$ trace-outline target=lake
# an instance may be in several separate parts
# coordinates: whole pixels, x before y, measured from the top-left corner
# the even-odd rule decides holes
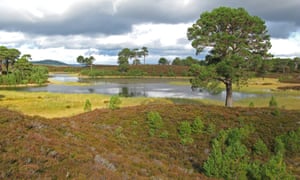
[[[188,79],[178,79],[172,78],[168,79],[162,78],[134,78],[128,79],[124,78],[120,79],[105,79],[101,78],[97,79],[91,79],[81,78],[73,76],[66,74],[54,74],[48,79],[61,82],[78,82],[79,85],[50,84],[45,86],[39,87],[31,87],[17,88],[18,91],[41,92],[68,93],[94,93],[98,94],[119,95],[127,97],[156,97],[179,98],[197,98],[202,99],[206,98],[220,100],[225,100],[225,90],[219,94],[212,94],[204,90],[196,89],[192,90]],[[240,93],[234,92],[232,97],[236,100],[244,98],[253,97],[259,96],[256,94]],[[80,85],[81,82],[84,85]]]

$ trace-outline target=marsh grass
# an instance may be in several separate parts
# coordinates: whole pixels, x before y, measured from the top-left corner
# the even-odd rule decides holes
[[[180,86],[187,86],[191,85],[188,79],[184,80],[179,80],[175,81],[171,81],[167,84],[173,85]]]
[[[278,104],[278,108],[281,108],[291,110],[300,110],[300,97],[294,96],[285,96],[281,95],[280,97],[279,95],[275,97]],[[248,98],[242,99],[238,101],[234,102],[234,106],[246,107],[250,105],[248,104],[253,101],[254,107],[258,108],[263,107],[269,107],[269,102],[271,98],[271,96],[266,96],[268,97],[262,97]]]
[[[65,94],[59,93],[37,92],[28,92],[6,91],[0,91],[1,98],[0,99],[0,106],[9,108],[9,109],[18,111],[28,115],[36,115],[49,118],[60,117],[66,117],[76,115],[84,112],[84,106],[86,99],[90,99],[91,104],[93,104],[92,110],[96,109],[107,108],[107,103],[111,97],[109,95],[91,94]],[[171,101],[166,100],[162,100],[154,98],[136,97],[137,98],[120,98],[122,102],[121,107],[125,107],[153,103],[171,103]]]
[[[294,83],[284,83],[275,78],[263,78],[265,79],[259,78],[253,78],[249,80],[247,85],[240,87],[240,88],[235,85],[233,87],[234,91],[249,93],[264,94],[271,94],[269,93],[281,95],[283,94],[286,95],[286,94],[291,95],[300,95],[300,91],[292,90],[285,90],[285,91],[277,89],[280,87],[288,87],[298,85],[300,84]]]

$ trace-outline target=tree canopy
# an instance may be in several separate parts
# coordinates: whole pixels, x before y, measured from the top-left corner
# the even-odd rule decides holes
[[[10,48],[8,48],[4,46],[0,46],[0,74],[2,74],[2,64],[5,64],[6,70],[7,75],[9,72],[9,65],[11,65],[12,66],[19,57],[21,53],[18,49]]]
[[[20,57],[22,58],[19,58],[19,57],[21,53],[18,49],[11,49],[4,46],[0,46],[0,84],[3,85],[10,85],[23,84],[34,83],[41,84],[46,82],[48,78],[48,68],[39,66],[35,66],[28,60],[32,59],[30,54],[25,54]],[[6,75],[2,75],[2,67],[3,63],[6,67]],[[9,67],[11,67],[9,72],[8,66]]]
[[[162,57],[161,57],[158,62],[159,65],[168,65],[169,63],[169,62],[166,58]]]
[[[196,50],[196,54],[201,53],[206,48],[210,49],[209,53],[211,61],[205,68],[198,65],[193,65],[191,71],[195,78],[191,80],[192,86],[197,87],[201,86],[210,89],[214,89],[218,87],[218,83],[223,82],[226,87],[226,100],[225,105],[231,107],[232,105],[232,83],[234,82],[239,85],[247,81],[249,75],[248,70],[250,62],[254,59],[269,56],[268,51],[271,47],[270,38],[264,21],[260,18],[256,16],[251,16],[244,8],[237,8],[221,7],[208,12],[204,12],[196,22],[192,26],[188,28],[187,36],[193,46]]]
[[[90,67],[92,71],[92,67],[94,60],[95,62],[95,58],[93,56],[87,57],[85,57],[81,55],[77,57],[77,62],[81,64],[85,64],[86,66],[90,66]]]
[[[142,47],[140,54],[141,52],[141,54],[144,58],[144,64],[146,64],[145,57],[149,55],[149,51],[148,51],[147,47]]]
[[[125,48],[121,50],[118,54],[118,59],[119,69],[121,72],[125,72],[128,70],[129,62],[129,58],[131,57],[131,53],[132,54],[130,49],[129,48]]]
[[[144,65],[145,63],[145,57],[149,55],[149,51],[148,51],[147,47],[142,47],[141,49],[137,48],[132,49],[132,50],[128,48],[123,48],[118,54],[118,58],[119,70],[122,72],[124,72],[128,70],[129,62],[130,59],[133,59],[132,63],[133,65],[137,65],[141,64],[141,61],[138,59],[143,56],[144,58]]]

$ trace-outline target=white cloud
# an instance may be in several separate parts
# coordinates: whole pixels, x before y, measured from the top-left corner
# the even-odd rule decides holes
[[[15,10],[28,12],[37,17],[42,18],[47,14],[62,14],[68,10],[72,5],[77,3],[83,0],[53,0],[49,1],[45,0],[1,0],[1,6],[8,8],[10,8]]]
[[[178,46],[177,42],[179,39],[186,38],[186,33],[187,29],[192,23],[169,24],[158,24],[148,23],[146,24],[133,25],[132,32],[126,34],[106,36],[104,37],[99,36],[96,40],[98,44],[109,45],[122,45],[130,47],[135,47],[146,46],[155,48],[158,45],[163,48],[164,47],[174,47]]]
[[[20,32],[14,32],[0,31],[0,42],[4,44],[9,44],[11,46],[15,45],[15,43],[21,42],[27,39],[24,33]]]
[[[273,38],[271,39],[272,47],[270,51],[272,54],[278,57],[300,57],[300,32],[292,34],[289,38],[284,39],[282,38]]]
[[[123,48],[140,48],[143,46],[149,47],[150,53],[147,62],[156,63],[159,58],[163,56],[171,60],[178,56],[179,57],[193,56],[195,52],[186,37],[186,30],[192,23],[168,24],[158,24],[148,23],[133,26],[132,32],[124,34],[107,36],[101,35],[87,36],[89,35],[49,36],[26,34],[19,32],[10,32],[0,31],[0,38],[3,45],[11,47],[19,48],[23,54],[31,54],[33,59],[34,60],[51,59],[60,60],[69,63],[76,63],[76,58],[80,55],[93,55],[96,59],[97,64],[117,64],[117,52]],[[300,33],[295,33],[287,39],[272,38],[271,40],[272,46],[271,53],[277,57],[291,57],[300,56]]]
[[[171,60],[177,56],[182,57],[190,52],[192,56],[194,52],[188,41],[184,42],[181,42],[182,39],[186,39],[186,32],[191,23],[169,24],[160,24],[146,23],[148,24],[133,25],[132,32],[124,34],[105,36],[100,34],[98,35],[71,35],[65,36],[59,35],[51,36],[27,34],[19,32],[10,32],[0,31],[0,38],[2,41],[3,45],[12,47],[19,48],[23,54],[31,54],[33,60],[51,59],[60,60],[70,63],[76,63],[76,57],[80,55],[93,55],[96,59],[96,63],[101,64],[117,64],[117,51],[125,47],[132,48],[140,48],[145,45],[151,51],[147,62],[157,63],[158,58],[164,56]],[[110,50],[114,50],[114,54],[104,52]]]

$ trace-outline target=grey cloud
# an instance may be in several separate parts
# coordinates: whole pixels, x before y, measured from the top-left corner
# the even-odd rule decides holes
[[[272,37],[283,38],[287,38],[289,37],[291,33],[296,32],[299,30],[300,30],[300,27],[298,26],[293,22],[267,22],[268,29],[271,36]]]
[[[272,1],[264,0],[238,1],[228,0],[224,5],[236,7],[242,7],[246,9],[252,15],[258,16],[262,18],[266,21],[271,37],[282,38],[286,38],[292,33],[298,31],[300,28],[300,12],[299,14],[300,0],[290,0],[286,1],[280,0],[270,0]]]
[[[132,25],[136,24],[152,22],[155,23],[175,23],[188,21],[198,13],[197,7],[204,7],[197,0],[195,3],[183,6],[181,1],[158,0],[150,1],[133,0],[129,1],[123,1],[117,8],[115,12],[111,1],[103,1],[96,3],[82,3],[75,5],[67,12],[61,16],[60,15],[52,16],[48,15],[46,19],[39,19],[25,12],[21,14],[18,12],[8,12],[0,11],[0,29],[5,30],[20,31],[24,31],[28,33],[32,33],[48,35],[54,35],[61,34],[59,35],[76,34],[93,34],[97,33],[110,35],[111,34],[120,34],[128,32],[131,30]],[[17,16],[12,16],[12,14],[20,14]],[[7,19],[2,17],[12,17]]]
[[[300,4],[300,0],[290,0],[286,1],[280,0],[254,0],[250,1],[236,0],[221,0],[217,1],[207,0],[190,0],[188,4],[184,5],[182,0],[133,0],[121,1],[115,8],[112,0],[100,0],[98,1],[84,1],[78,4],[74,4],[69,10],[62,15],[52,15],[46,14],[46,19],[40,19],[32,15],[27,12],[9,11],[0,7],[0,30],[19,31],[35,34],[54,35],[89,34],[103,34],[107,35],[116,34],[123,34],[131,31],[131,25],[143,23],[178,23],[195,21],[203,11],[207,11],[220,6],[243,7],[248,10],[250,14],[260,16],[268,22],[271,35],[275,37],[286,37],[292,32],[300,29],[300,15],[299,10]]]
[[[153,1],[133,0],[121,1],[115,8],[112,0],[107,0],[101,1],[86,1],[73,5],[65,14],[53,16],[47,15],[45,19],[39,19],[27,13],[23,13],[15,11],[8,11],[0,7],[0,30],[20,31],[30,33],[49,35],[89,34],[104,34],[108,35],[115,34],[122,34],[131,31],[131,25],[143,23],[173,23],[188,22],[196,20],[202,12],[221,6],[243,7],[249,11],[252,15],[256,15],[265,19],[270,24],[270,33],[276,37],[284,37],[288,36],[290,32],[297,30],[300,26],[300,13],[298,13],[300,5],[300,0],[274,0],[270,1],[266,0],[254,0],[250,1],[240,0],[221,0],[217,1],[205,0],[190,1],[185,6],[182,0],[173,1],[167,0],[151,0]],[[283,28],[284,23],[288,25],[284,30],[280,32],[275,29],[279,26]]]

